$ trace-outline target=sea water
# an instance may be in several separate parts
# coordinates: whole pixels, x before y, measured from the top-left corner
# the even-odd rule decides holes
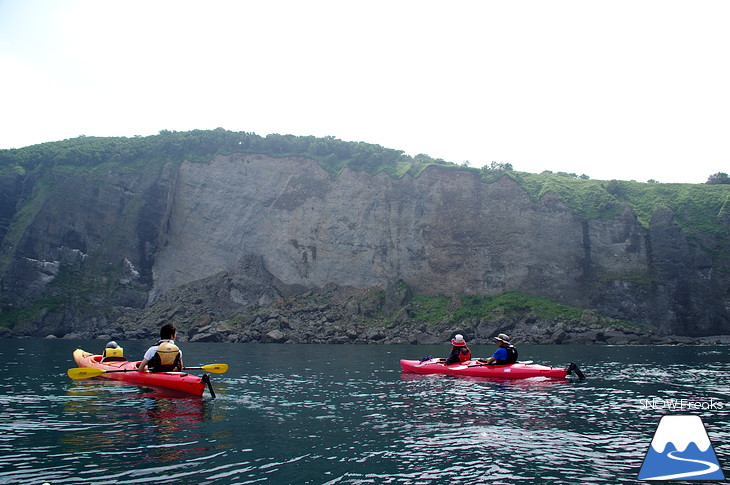
[[[700,415],[724,475],[730,478],[730,347],[562,346],[519,346],[521,358],[556,367],[576,362],[587,378],[582,381],[533,379],[509,381],[402,374],[398,360],[448,355],[449,346],[312,345],[180,343],[187,366],[222,362],[231,366],[227,374],[211,374],[217,399],[172,396],[149,389],[101,379],[71,380],[66,375],[74,348],[100,352],[105,341],[0,340],[0,483],[49,484],[436,484],[459,483],[520,484],[635,483],[661,417],[668,414]],[[149,342],[121,342],[128,357],[140,359]],[[487,357],[495,350],[491,345],[472,346],[473,355]]]

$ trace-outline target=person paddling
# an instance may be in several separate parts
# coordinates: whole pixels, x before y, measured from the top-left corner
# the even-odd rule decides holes
[[[183,367],[182,356],[182,351],[175,345],[176,331],[176,326],[171,323],[164,324],[160,331],[160,341],[155,345],[149,347],[139,365],[138,370],[143,372],[147,367],[152,372],[159,372],[182,371]]]
[[[490,364],[503,365],[516,363],[518,356],[517,349],[510,342],[510,337],[503,333],[494,338],[498,346],[498,348],[491,357],[490,356],[485,363]]]
[[[467,361],[471,359],[471,353],[469,349],[463,336],[458,334],[451,340],[452,348],[449,356],[446,360],[446,366],[454,363]]]

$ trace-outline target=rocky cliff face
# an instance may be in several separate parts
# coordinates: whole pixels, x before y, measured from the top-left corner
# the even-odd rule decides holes
[[[654,327],[661,333],[705,335],[730,333],[728,314],[728,272],[709,256],[714,251],[727,250],[727,240],[711,236],[703,240],[686,237],[667,208],[658,208],[646,229],[628,208],[612,219],[583,220],[550,192],[536,201],[508,177],[487,185],[475,171],[431,167],[416,178],[407,175],[400,179],[345,169],[335,180],[311,159],[234,154],[217,157],[208,164],[185,163],[136,171],[88,175],[54,173],[52,180],[19,182],[17,178],[3,180],[4,193],[0,228],[9,234],[3,239],[2,302],[7,309],[28,306],[53,296],[80,300],[64,314],[38,318],[20,331],[29,334],[66,333],[94,328],[97,335],[134,311],[153,304],[180,287],[224,273],[240,283],[209,290],[227,292],[226,299],[244,307],[330,285],[359,289],[385,289],[403,280],[414,294],[496,294],[511,289],[598,311],[612,317]],[[93,282],[94,289],[83,295],[63,294],[57,285],[61,276]],[[251,257],[261,262],[260,278],[239,279],[251,271]],[[88,306],[95,307],[96,319],[88,318]]]
[[[208,165],[183,164],[172,200],[167,230],[155,263],[153,296],[217,270],[233,270],[242,256],[251,252],[262,255],[267,268],[285,283],[319,287],[329,282],[360,287],[383,287],[390,281],[403,279],[418,293],[496,293],[512,287],[556,298],[588,303],[590,297],[580,282],[595,264],[619,265],[614,253],[621,253],[620,271],[639,270],[647,266],[645,249],[641,244],[638,224],[630,218],[586,227],[559,201],[547,196],[535,204],[517,184],[507,179],[491,185],[481,183],[476,173],[430,169],[416,179],[407,176],[400,180],[347,171],[334,181],[313,162],[302,160],[273,160],[259,156],[220,157]]]

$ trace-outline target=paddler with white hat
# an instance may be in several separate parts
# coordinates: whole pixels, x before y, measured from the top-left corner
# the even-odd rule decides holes
[[[450,354],[445,363],[448,365],[455,363],[467,361],[471,359],[471,353],[468,347],[464,338],[461,334],[457,334],[451,341],[452,346]]]

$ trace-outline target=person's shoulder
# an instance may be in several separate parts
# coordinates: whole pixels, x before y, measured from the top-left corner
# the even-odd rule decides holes
[[[158,345],[152,345],[145,351],[144,356],[145,358],[150,359],[156,354],[159,347]]]

